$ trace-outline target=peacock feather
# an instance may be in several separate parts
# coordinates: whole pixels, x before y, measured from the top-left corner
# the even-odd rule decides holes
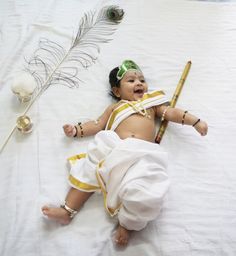
[[[39,46],[32,56],[27,62],[26,70],[33,75],[37,83],[37,91],[31,101],[22,115],[17,119],[25,117],[27,113],[37,99],[41,96],[44,91],[54,84],[61,84],[71,88],[78,88],[80,80],[78,76],[80,68],[88,68],[95,62],[100,51],[100,45],[108,42],[112,40],[112,36],[116,30],[124,15],[124,11],[117,6],[104,6],[99,12],[95,12],[91,11],[87,13],[81,18],[77,32],[75,36],[72,40],[70,45],[67,50],[61,45],[43,37],[39,42]],[[11,131],[0,149],[1,152],[18,126],[16,124]]]
[[[80,68],[88,68],[95,62],[100,51],[100,45],[108,42],[112,40],[111,37],[116,30],[124,15],[124,11],[117,6],[104,6],[98,13],[91,11],[87,13],[81,18],[77,32],[74,38],[72,39],[70,47],[66,49],[57,43],[43,37],[39,42],[39,47],[34,53],[32,58],[28,62],[27,71],[31,73],[35,78],[37,82],[40,94],[44,91],[51,85],[60,83],[71,88],[75,88],[79,86],[80,79],[79,79],[78,75]]]

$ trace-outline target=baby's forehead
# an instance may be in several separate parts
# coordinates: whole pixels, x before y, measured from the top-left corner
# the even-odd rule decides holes
[[[144,77],[143,73],[141,71],[135,70],[130,70],[126,72],[124,76],[124,78],[131,77],[139,77],[137,78],[141,77]]]

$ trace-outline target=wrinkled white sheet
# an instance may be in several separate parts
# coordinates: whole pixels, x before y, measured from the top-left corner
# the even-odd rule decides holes
[[[79,0],[70,0],[66,1],[50,0],[33,1],[29,0],[6,0],[0,2],[0,141],[1,145],[19,116],[27,105],[20,105],[10,90],[12,80],[25,64],[24,58],[30,56],[37,47],[38,41],[42,37],[67,45],[75,31],[81,16],[86,10],[98,9],[107,4],[119,4],[125,11],[125,17],[110,43],[102,46],[97,62],[90,69],[81,71],[80,77],[84,82],[80,84],[80,88],[74,90],[58,85],[51,87],[43,94],[30,111],[29,115],[35,124],[32,134],[25,135],[15,132],[0,156],[0,256],[53,256],[57,255],[80,256],[88,255],[97,256],[127,255],[170,256],[236,256],[236,138],[236,102],[235,98],[236,72],[236,3],[226,2],[151,0],[108,1],[96,0],[91,1]],[[117,219],[110,219],[105,213],[101,194],[96,194],[90,199],[69,226],[63,226],[46,220],[42,215],[40,209],[42,205],[49,203],[56,205],[62,204],[68,188],[66,179],[68,174],[66,158],[84,150],[91,137],[75,141],[65,137],[61,128],[64,123],[71,123],[97,118],[111,101],[108,95],[108,72],[124,59],[134,59],[141,66],[151,89],[164,89],[171,98],[186,62],[190,59],[193,64],[177,106],[190,111],[209,123],[209,133],[207,137],[201,138],[192,128],[170,123],[161,144],[169,153],[169,164],[168,173],[172,183],[160,217],[151,223],[141,232],[134,232],[126,249],[115,248],[112,239]]]

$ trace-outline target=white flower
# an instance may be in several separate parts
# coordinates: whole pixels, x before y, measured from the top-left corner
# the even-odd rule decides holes
[[[28,102],[31,98],[35,89],[37,86],[36,82],[34,78],[31,74],[24,72],[17,76],[13,81],[11,88],[13,92],[18,98],[20,102]]]

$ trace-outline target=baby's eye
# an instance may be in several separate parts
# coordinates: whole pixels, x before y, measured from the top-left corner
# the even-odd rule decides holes
[[[127,81],[133,83],[134,81],[135,80],[131,79]]]
[[[141,79],[140,82],[145,83],[145,79]]]

